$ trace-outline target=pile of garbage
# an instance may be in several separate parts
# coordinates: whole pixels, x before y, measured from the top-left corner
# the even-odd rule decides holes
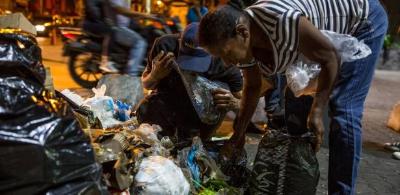
[[[105,96],[106,88],[107,86],[103,85],[99,88],[94,88],[91,90],[95,93],[94,97],[89,98],[85,99],[73,92],[67,89],[63,90],[61,93],[74,107],[75,114],[83,129],[84,128],[94,128],[105,129],[114,127],[126,123],[131,120],[130,113],[131,115],[132,106],[119,100],[115,100],[111,97]]]
[[[142,124],[135,129],[126,128],[121,130],[105,130],[100,133],[92,133],[92,145],[95,151],[97,162],[102,164],[103,170],[103,177],[109,190],[115,192],[129,191],[134,194],[161,194],[185,194],[189,194],[189,185],[179,167],[174,164],[170,154],[173,148],[173,144],[169,138],[165,137],[158,139],[157,134],[160,130],[159,126],[146,124]]]
[[[156,125],[142,124],[135,128],[126,128],[110,130],[89,130],[93,133],[88,133],[92,138],[92,145],[95,151],[97,162],[101,164],[103,168],[103,178],[110,192],[120,193],[128,190],[132,194],[181,194],[183,195],[191,193],[208,195],[209,194],[240,194],[241,190],[230,185],[231,178],[223,173],[212,156],[205,148],[199,138],[195,137],[191,146],[181,149],[176,148],[174,144],[169,137],[165,136],[160,139],[158,133],[161,129]]]
[[[218,161],[218,148],[222,147],[223,142],[209,142],[206,149],[200,138],[195,136],[190,147],[184,147],[172,141],[168,136],[162,137],[158,134],[162,129],[157,125],[139,124],[135,118],[131,116],[131,107],[120,101],[104,95],[106,89],[104,85],[97,89],[92,89],[95,95],[91,98],[85,99],[68,90],[61,91],[62,95],[70,102],[76,105],[76,118],[91,118],[94,123],[89,120],[80,120],[85,131],[91,138],[97,162],[103,166],[103,179],[109,191],[117,193],[126,192],[133,194],[187,194],[191,193],[198,194],[240,194],[240,187],[243,187],[243,181],[237,182],[237,178],[226,175],[221,171]],[[245,155],[240,166],[244,171],[247,163]],[[90,117],[83,117],[85,113],[91,115]],[[247,179],[247,175],[241,178]],[[80,111],[85,110],[84,114]]]
[[[53,93],[45,88],[45,70],[42,63],[40,50],[34,37],[19,30],[0,30],[0,48],[7,52],[0,57],[0,66],[2,70],[0,77],[0,138],[1,156],[6,160],[0,161],[0,194],[169,194],[173,195],[202,194],[238,194],[238,189],[231,186],[232,176],[223,174],[217,165],[215,155],[206,150],[199,138],[195,137],[192,146],[180,149],[169,137],[160,137],[161,128],[157,125],[139,124],[131,115],[132,105],[105,95],[105,85],[93,90],[95,96],[86,99],[68,90]]]

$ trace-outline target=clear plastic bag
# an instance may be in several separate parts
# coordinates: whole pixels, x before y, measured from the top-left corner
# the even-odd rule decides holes
[[[174,162],[166,158],[159,156],[151,156],[146,158],[140,163],[139,170],[135,177],[135,184],[134,188],[135,194],[144,195],[185,195],[189,194],[190,190],[190,186],[188,182],[184,176],[180,168],[174,164]]]
[[[286,71],[287,84],[289,88],[293,91],[296,97],[298,97],[302,95],[312,95],[315,93],[317,86],[318,76],[321,70],[321,68],[319,64],[305,64],[301,61],[289,67],[288,67]]]
[[[310,62],[305,58],[290,66],[286,69],[287,86],[293,91],[296,97],[303,95],[312,95],[316,92],[318,80],[318,76],[321,70],[320,64]],[[331,31],[321,30],[322,34],[330,40],[333,45],[336,49],[340,57],[340,64],[364,58],[371,54],[371,49],[362,41],[356,40],[358,39],[349,35],[336,33]]]
[[[189,95],[192,101],[192,103],[200,119],[203,123],[210,124],[217,124],[225,116],[225,112],[217,109],[213,101],[212,91],[216,89],[221,88],[227,89],[227,86],[223,85],[222,83],[211,81],[203,77],[196,75],[188,73],[183,73],[189,88]]]
[[[349,62],[360,59],[364,58],[370,55],[372,52],[368,45],[365,44],[363,40],[360,41],[356,38],[350,35],[345,34],[341,34],[334,32],[325,30],[321,30],[322,34],[331,41],[331,42],[336,49],[341,58],[341,63],[345,62]]]
[[[218,88],[229,89],[229,87],[224,83],[212,81],[191,72],[185,71],[180,70],[179,66],[175,63],[174,67],[180,76],[188,94],[194,108],[200,120],[204,123],[210,125],[214,125],[220,123],[226,115],[226,111],[220,110],[222,109],[217,109],[213,101],[212,91]]]

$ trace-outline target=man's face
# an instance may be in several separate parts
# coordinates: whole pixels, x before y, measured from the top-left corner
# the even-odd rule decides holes
[[[243,63],[248,63],[249,59],[249,39],[248,37],[246,38],[241,35],[238,34],[238,35],[221,42],[214,45],[204,46],[205,50],[214,56],[219,57],[224,61],[226,65],[235,65]]]

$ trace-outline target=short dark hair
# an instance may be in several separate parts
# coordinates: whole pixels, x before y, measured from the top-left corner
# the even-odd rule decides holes
[[[238,20],[244,13],[242,10],[228,5],[224,5],[216,10],[208,13],[201,19],[198,32],[198,39],[201,46],[207,46],[211,44],[219,43],[235,36],[236,34],[236,23]]]

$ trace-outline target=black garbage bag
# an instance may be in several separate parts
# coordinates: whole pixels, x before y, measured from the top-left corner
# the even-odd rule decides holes
[[[44,90],[43,85],[45,76],[40,59],[40,50],[37,46],[35,40],[22,34],[0,34],[0,92],[0,160],[0,194],[103,194],[103,188],[101,182],[101,167],[95,161],[94,152],[89,139],[84,133],[73,116],[71,110],[65,101]]]
[[[0,61],[1,65],[0,76],[20,76],[24,78],[28,78],[40,84],[44,83],[45,77],[45,70],[43,64],[42,65],[41,51],[37,44],[36,40],[34,38],[22,33],[17,34],[15,33],[0,33]]]
[[[225,141],[209,141],[204,143],[204,146],[212,158],[216,160],[221,170],[225,175],[231,178],[227,181],[229,185],[233,186],[233,187],[246,189],[248,187],[248,183],[250,174],[250,170],[247,167],[247,163],[248,163],[246,150],[243,148],[235,151],[235,156],[228,160],[222,160],[219,155],[220,151],[225,143]]]
[[[312,133],[307,133],[297,136],[292,136],[288,134],[283,130],[280,131],[272,130],[264,136],[259,145],[257,154],[254,162],[254,166],[250,178],[250,186],[249,188],[250,194],[254,194],[289,195],[311,195],[316,193],[319,177],[319,165],[315,154],[312,148],[312,144],[314,137]]]

